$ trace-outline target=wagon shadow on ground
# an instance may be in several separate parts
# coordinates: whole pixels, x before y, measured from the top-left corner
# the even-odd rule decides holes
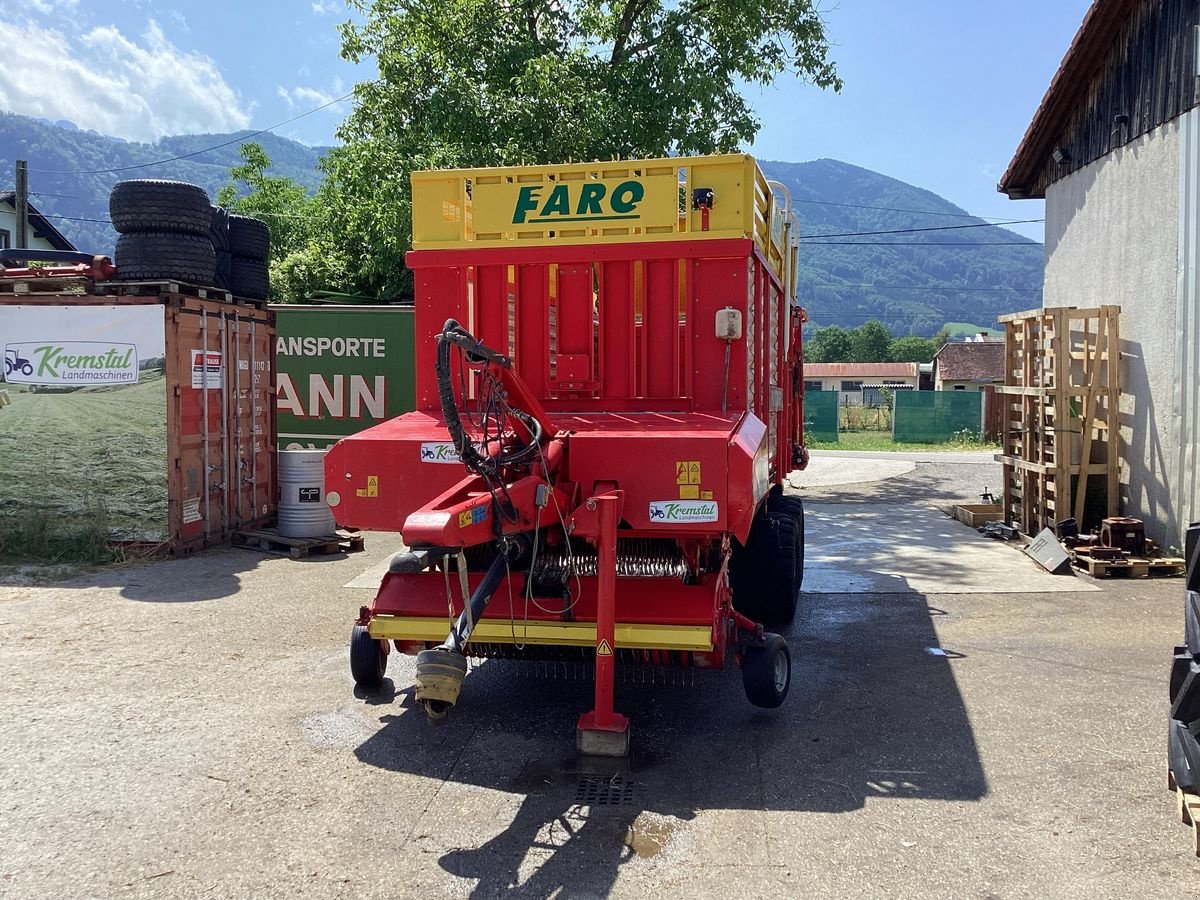
[[[411,698],[411,664],[393,655],[385,694],[395,697],[394,713],[381,715],[382,728],[354,751],[364,764],[442,780],[438,808],[430,807],[419,824],[425,851],[440,851],[439,864],[449,873],[477,881],[473,896],[549,897],[564,889],[570,895],[606,895],[624,863],[661,852],[700,810],[845,812],[861,808],[867,799],[976,801],[988,792],[971,726],[951,668],[960,654],[939,647],[932,618],[943,614],[900,583],[893,594],[809,595],[789,634],[794,666],[791,694],[781,710],[755,710],[744,699],[737,669],[699,674],[693,687],[624,682],[618,673],[617,707],[632,719],[634,752],[628,765],[582,760],[574,755],[574,724],[579,713],[591,707],[591,681],[568,679],[577,672],[560,669],[557,683],[527,676],[532,664],[487,662],[470,672],[461,702],[444,725],[431,725]],[[464,823],[453,819],[455,793],[480,788],[522,796],[515,817],[498,833],[494,821]],[[746,817],[716,844],[714,863],[770,865],[762,817]]]

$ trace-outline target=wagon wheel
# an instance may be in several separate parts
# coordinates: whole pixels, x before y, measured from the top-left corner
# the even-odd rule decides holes
[[[790,653],[784,639],[779,634],[765,633],[763,645],[750,645],[744,650],[742,661],[743,684],[747,698],[754,705],[761,708],[777,708],[784,702],[790,688],[791,672]]]
[[[357,686],[366,690],[376,690],[381,686],[386,669],[387,655],[381,642],[371,637],[366,626],[356,624],[353,628],[350,643],[350,663],[352,676]]]

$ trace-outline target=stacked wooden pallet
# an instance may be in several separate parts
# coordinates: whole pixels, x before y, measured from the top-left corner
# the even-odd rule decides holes
[[[1108,517],[1119,513],[1120,431],[1119,306],[1104,306],[1094,309],[1046,308],[999,317],[1005,328],[1006,385],[995,389],[1005,400],[1000,453],[995,457],[1004,467],[1004,519],[1029,535],[1067,518],[1076,518],[1081,531],[1091,523],[1084,522],[1089,489],[1101,492]]]

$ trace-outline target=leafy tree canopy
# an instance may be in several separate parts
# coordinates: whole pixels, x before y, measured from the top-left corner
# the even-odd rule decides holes
[[[734,151],[754,137],[760,124],[739,89],[743,83],[766,85],[787,72],[826,88],[841,89],[815,0],[457,0],[419,4],[395,0],[357,1],[363,21],[342,26],[343,56],[356,64],[374,59],[380,78],[357,85],[354,110],[338,134],[345,144],[330,153],[324,163],[331,187],[343,195],[345,215],[338,223],[345,251],[372,291],[384,296],[405,291],[410,283],[402,261],[410,240],[409,172],[419,168],[525,164]]]
[[[263,219],[271,229],[271,252],[270,256],[271,300],[293,302],[311,298],[316,290],[348,290],[355,282],[344,252],[330,236],[331,221],[336,218],[329,203],[331,193],[324,185],[313,198],[304,186],[284,177],[267,176],[273,162],[260,144],[247,142],[241,146],[240,152],[244,162],[230,170],[231,184],[225,185],[217,194],[216,203],[236,213]]]
[[[889,360],[889,348],[892,341],[891,335],[885,327],[877,321],[871,320],[853,329],[849,333],[851,348],[851,360],[859,362],[883,362]]]
[[[839,326],[830,326],[822,328],[817,328],[808,339],[804,347],[805,361],[816,363],[827,363],[848,361],[851,356],[851,343],[850,338],[846,331]]]
[[[932,340],[911,336],[905,336],[892,341],[888,349],[888,358],[895,362],[910,362],[927,363],[932,361],[937,348]]]

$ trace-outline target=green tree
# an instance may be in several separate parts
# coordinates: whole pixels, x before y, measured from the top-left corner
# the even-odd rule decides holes
[[[944,325],[931,339],[934,345],[935,353],[949,341],[950,334],[949,329]]]
[[[816,328],[804,346],[805,361],[819,363],[843,362],[851,360],[851,339],[845,330],[839,326],[829,326],[821,328]]]
[[[888,357],[891,361],[927,363],[931,361],[936,350],[933,340],[912,336],[905,336],[892,341],[888,349]]]
[[[740,90],[744,84],[766,85],[786,72],[835,91],[841,88],[816,0],[447,0],[437,3],[410,3],[403,0],[351,0],[362,20],[342,25],[342,56],[353,63],[374,63],[380,78],[356,85],[354,109],[338,134],[343,142],[324,161],[330,186],[342,202],[334,233],[366,290],[385,296],[406,292],[411,282],[402,260],[410,242],[410,172],[417,168],[530,164],[734,151],[754,138],[760,124]]]
[[[881,323],[875,320],[871,320],[849,331],[849,337],[851,346],[852,360],[858,362],[883,362],[889,359],[889,348],[892,341],[891,335]]]
[[[230,170],[230,182],[218,192],[216,202],[233,212],[262,219],[269,225],[271,233],[270,269],[271,281],[271,300],[293,302],[309,298],[318,290],[353,290],[356,279],[350,274],[348,259],[331,236],[330,221],[333,217],[329,203],[333,191],[323,186],[314,198],[303,186],[285,178],[267,175],[272,161],[260,144],[251,142],[241,145],[240,152],[244,162]]]

